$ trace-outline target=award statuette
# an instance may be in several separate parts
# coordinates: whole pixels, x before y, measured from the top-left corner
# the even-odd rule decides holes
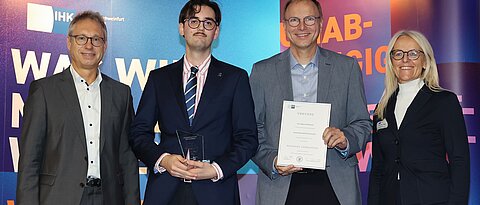
[[[206,162],[204,155],[204,139],[202,135],[191,133],[185,131],[177,130],[176,132],[178,141],[181,149],[182,155],[185,159],[189,160]],[[184,178],[184,182],[191,182],[191,180],[185,179]]]

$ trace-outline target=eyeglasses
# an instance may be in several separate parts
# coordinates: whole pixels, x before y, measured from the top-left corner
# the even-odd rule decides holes
[[[199,27],[201,23],[203,23],[203,27],[207,30],[212,30],[217,26],[218,26],[217,22],[211,19],[200,20],[197,18],[191,18],[183,20],[187,22],[189,27],[193,29],[195,29]]]
[[[322,17],[311,16],[307,16],[303,18],[303,23],[308,26],[311,26],[315,24],[317,19],[319,19]],[[292,27],[297,27],[300,23],[300,18],[296,17],[291,17],[287,19],[284,20],[287,21],[288,25]]]
[[[88,37],[84,35],[69,35],[69,36],[74,38],[76,43],[81,46],[85,45],[88,41],[89,40],[90,40],[93,46],[98,47],[103,46],[105,42],[104,38],[96,36],[90,37]]]
[[[408,51],[398,50],[392,50],[390,54],[391,58],[392,58],[395,60],[401,60],[404,58],[404,54],[407,54],[407,58],[411,60],[417,60],[420,56],[421,53],[425,54],[424,53],[424,52],[420,50],[413,49]]]

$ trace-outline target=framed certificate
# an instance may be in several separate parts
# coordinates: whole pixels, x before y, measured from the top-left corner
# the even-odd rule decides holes
[[[283,106],[279,145],[277,164],[283,166],[293,165],[297,167],[315,169],[321,169],[325,171],[327,150],[327,145],[324,144],[323,135],[324,130],[329,126],[331,108],[331,104],[323,103],[312,103],[288,101],[284,101]]]

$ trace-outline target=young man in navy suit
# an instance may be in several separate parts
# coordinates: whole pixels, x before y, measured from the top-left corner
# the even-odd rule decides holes
[[[219,36],[221,15],[218,5],[207,0],[191,0],[182,8],[179,18],[179,33],[184,37],[186,44],[185,55],[177,62],[151,72],[139,104],[130,135],[130,141],[137,157],[147,165],[150,171],[144,201],[144,205],[155,204],[240,204],[236,172],[255,154],[258,144],[253,102],[247,74],[244,70],[215,59],[211,54],[211,44]],[[177,132],[187,132],[203,136],[203,161],[188,160],[187,153],[180,144],[181,138],[177,136]],[[154,143],[154,126],[158,122],[161,133],[160,145]]]

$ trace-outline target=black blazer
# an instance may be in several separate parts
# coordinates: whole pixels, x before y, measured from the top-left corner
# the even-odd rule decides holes
[[[70,68],[61,73],[34,81],[30,85],[29,95],[24,107],[24,114],[22,132],[19,145],[20,152],[17,188],[17,203],[29,205],[68,204],[79,204],[83,193],[88,167],[87,147],[81,110]],[[133,205],[140,204],[138,169],[138,161],[135,157],[128,143],[128,129],[133,116],[132,98],[129,87],[102,74],[102,81],[100,85],[101,98],[100,159],[103,199],[105,204],[126,205]]]
[[[395,204],[396,199],[400,198],[403,204],[468,204],[470,173],[469,150],[466,129],[461,107],[455,94],[445,90],[438,92],[432,91],[425,85],[418,93],[409,107],[399,129],[397,127],[394,111],[396,104],[398,89],[389,100],[383,120],[374,115],[372,167],[370,177],[368,200],[368,204],[372,205],[381,204]],[[388,127],[381,129],[387,121]],[[397,180],[399,172],[400,180]]]
[[[180,130],[196,133],[204,136],[204,154],[206,159],[216,162],[222,169],[225,178],[217,182],[206,180],[192,181],[192,187],[198,204],[239,204],[240,200],[236,173],[255,153],[258,146],[257,131],[252,98],[247,74],[244,70],[222,62],[212,57],[207,77],[192,126],[189,126],[186,110],[182,79],[183,67],[183,58],[177,62],[151,72],[140,101],[135,118],[133,122],[130,137],[133,149],[138,158],[142,161],[152,170],[157,160],[163,153],[182,154],[181,149],[175,131]],[[172,198],[181,180],[172,176],[167,172],[160,174],[154,174],[150,172],[145,193],[144,204],[168,204]],[[154,144],[154,138],[153,129],[157,121],[161,132],[160,144]]]

